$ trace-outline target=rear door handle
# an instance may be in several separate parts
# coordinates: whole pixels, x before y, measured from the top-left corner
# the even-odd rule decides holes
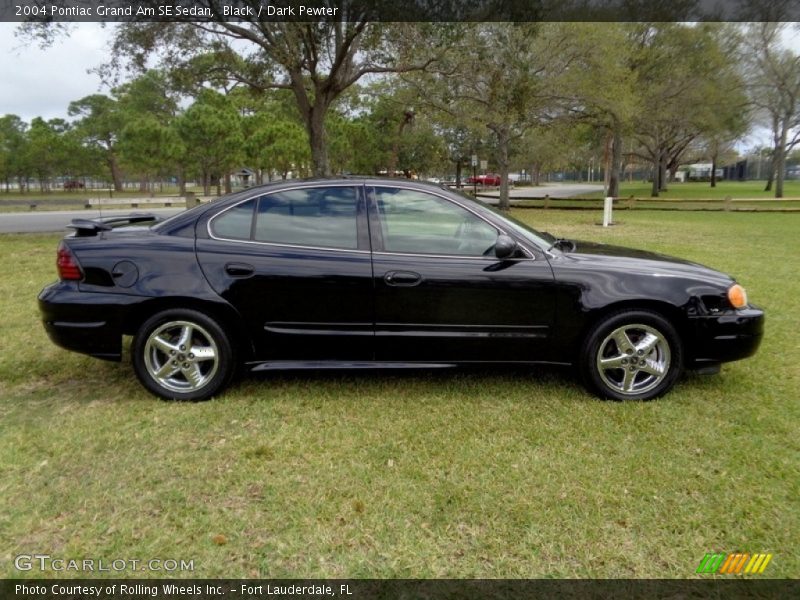
[[[253,275],[256,269],[251,265],[244,263],[233,262],[225,264],[225,272],[229,275],[233,277],[245,278]]]
[[[407,271],[389,271],[384,276],[384,280],[388,286],[401,286],[410,287],[418,285],[422,280],[422,276],[418,273]]]

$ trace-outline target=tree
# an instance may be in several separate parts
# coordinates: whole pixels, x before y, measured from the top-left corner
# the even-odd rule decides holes
[[[291,91],[310,145],[312,171],[317,175],[327,175],[330,171],[327,146],[326,115],[343,92],[367,75],[410,71],[424,68],[435,59],[410,60],[411,50],[435,52],[433,45],[416,43],[416,38],[436,26],[405,23],[371,23],[366,12],[347,4],[340,6],[337,15],[313,22],[284,22],[260,21],[256,16],[233,22],[224,19],[221,0],[198,0],[197,5],[208,8],[216,16],[213,22],[163,23],[127,23],[120,25],[114,46],[115,68],[129,58],[133,67],[144,68],[149,57],[157,55],[172,72],[188,74],[191,80],[219,83],[223,81],[243,84],[255,90],[284,89]],[[259,13],[260,2],[245,0],[239,4],[255,7],[254,14]]]
[[[27,132],[28,143],[26,145],[26,161],[32,173],[36,175],[42,192],[50,191],[51,180],[53,176],[65,174],[75,164],[70,162],[75,153],[75,148],[70,145],[71,138],[67,135],[69,127],[68,123],[62,119],[54,119],[46,121],[40,117],[36,117],[31,122],[30,128]]]
[[[573,144],[575,128],[571,122],[564,121],[529,129],[518,144],[518,162],[521,169],[529,170],[532,184],[536,186],[541,185],[541,174],[545,171],[552,170],[558,167],[563,157],[568,155],[569,149]]]
[[[742,59],[749,97],[759,117],[769,125],[772,133],[772,168],[766,189],[770,190],[773,175],[775,179],[775,198],[782,198],[787,156],[800,141],[800,56],[791,50],[782,47],[780,37],[787,24],[769,22],[761,22],[747,25],[741,39]]]
[[[127,117],[127,122],[121,132],[118,147],[124,162],[139,174],[142,191],[146,189],[149,182],[155,177],[168,175],[174,172],[185,152],[185,148],[177,131],[170,122],[166,122],[152,115],[144,114],[132,114]]]
[[[16,177],[21,191],[25,191],[25,181],[30,172],[24,159],[29,155],[27,151],[27,124],[16,115],[7,114],[0,119],[0,175],[5,185],[5,191],[9,193],[11,180]]]
[[[245,147],[247,156],[254,167],[269,174],[277,172],[285,179],[290,172],[304,171],[309,159],[309,153],[306,135],[302,127],[295,122],[286,119],[276,120],[266,114],[262,113],[245,120],[245,128],[251,130]]]
[[[449,115],[443,113],[444,118],[439,118],[439,130],[444,142],[448,160],[455,166],[455,181],[457,186],[461,186],[463,169],[471,165],[472,154],[479,154],[486,143],[484,131],[480,131],[473,125],[467,124],[455,115]],[[485,129],[481,125],[480,130]]]
[[[329,132],[329,151],[331,172],[337,174],[347,173],[376,174],[384,167],[386,163],[380,140],[380,136],[367,115],[351,118],[339,111],[330,111],[326,126]]]
[[[560,94],[560,76],[569,69],[574,58],[565,44],[564,29],[555,24],[517,23],[482,23],[462,26],[462,31],[446,60],[440,60],[437,72],[428,77],[417,78],[420,100],[468,126],[485,128],[491,135],[495,163],[501,178],[499,207],[503,210],[509,209],[508,176],[513,149],[529,129],[554,117],[559,110]]]
[[[284,90],[277,90],[259,94],[243,88],[233,90],[228,96],[241,116],[243,139],[243,159],[246,165],[254,169],[256,173],[256,181],[262,184],[265,174],[271,180],[274,173],[279,173],[285,178],[289,172],[306,173],[309,161],[309,147],[306,134],[292,105],[292,97]]]
[[[177,131],[186,149],[186,160],[198,170],[202,178],[205,195],[209,195],[212,178],[217,184],[217,193],[220,193],[220,177],[238,164],[242,156],[243,140],[240,115],[228,98],[212,90],[204,89],[195,101],[177,120]]]
[[[607,180],[606,196],[619,197],[619,185],[623,154],[622,150],[623,136],[631,133],[633,121],[640,107],[640,100],[637,90],[634,63],[634,46],[631,39],[631,29],[628,24],[612,23],[565,23],[560,26],[566,31],[565,39],[575,60],[572,68],[565,72],[562,88],[567,104],[566,121],[577,125],[586,124],[594,129],[600,146]],[[540,146],[539,151],[547,155],[553,154]],[[557,145],[559,140],[550,140]]]
[[[178,110],[178,100],[175,94],[170,90],[167,78],[163,73],[151,70],[131,81],[114,89],[118,110],[123,124],[119,136],[117,148],[122,159],[127,168],[140,175],[141,188],[143,192],[152,178],[172,174],[178,171],[181,193],[185,187],[185,179],[181,173],[180,164],[185,149],[175,128],[174,123]]]
[[[653,164],[653,182],[651,195],[655,197],[667,189],[668,174],[675,174],[688,147],[703,134],[717,134],[737,117],[722,112],[743,110],[744,103],[737,99],[729,100],[727,96],[738,97],[739,79],[728,66],[730,62],[720,43],[718,26],[706,23],[691,26],[675,23],[633,24],[631,40],[635,48],[631,65],[636,75],[636,88],[641,94],[641,108],[634,122],[635,139],[639,143],[635,155]]]
[[[355,120],[361,140],[352,137],[354,153],[364,155],[358,162],[363,165],[368,164],[362,171],[369,173],[386,173],[392,176],[402,173],[406,178],[438,169],[444,160],[445,149],[431,116],[424,104],[419,103],[415,89],[395,79],[375,84],[365,91],[365,98],[359,107],[361,113]],[[340,111],[340,119],[346,119],[345,111],[353,107]]]
[[[116,100],[108,96],[100,94],[93,94],[69,104],[68,115],[79,118],[75,125],[86,145],[101,152],[110,174],[115,191],[122,191],[122,174],[119,163],[117,144],[121,132],[124,126],[124,119]]]

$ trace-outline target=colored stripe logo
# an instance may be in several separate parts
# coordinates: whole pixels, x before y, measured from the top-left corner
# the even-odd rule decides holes
[[[754,554],[746,553],[734,553],[730,554],[718,553],[707,553],[701,561],[695,572],[710,574],[714,573],[725,574],[760,574],[764,572],[773,555],[772,554],[758,553]]]

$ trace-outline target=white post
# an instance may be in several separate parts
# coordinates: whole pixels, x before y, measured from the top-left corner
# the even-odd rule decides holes
[[[606,197],[604,201],[603,227],[607,227],[613,223],[612,218],[612,207],[613,197]]]

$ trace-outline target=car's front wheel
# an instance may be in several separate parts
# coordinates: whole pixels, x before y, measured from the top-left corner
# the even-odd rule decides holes
[[[660,314],[645,310],[624,310],[610,315],[598,322],[588,334],[583,345],[579,366],[583,382],[589,389],[602,397],[620,400],[648,400],[663,395],[671,389],[682,372],[683,352],[680,338],[673,326]]]
[[[199,401],[209,399],[227,385],[233,373],[233,353],[230,341],[218,323],[202,313],[192,310],[174,309],[158,313],[143,323],[133,341],[132,360],[137,377],[146,388],[156,395],[166,399]]]

